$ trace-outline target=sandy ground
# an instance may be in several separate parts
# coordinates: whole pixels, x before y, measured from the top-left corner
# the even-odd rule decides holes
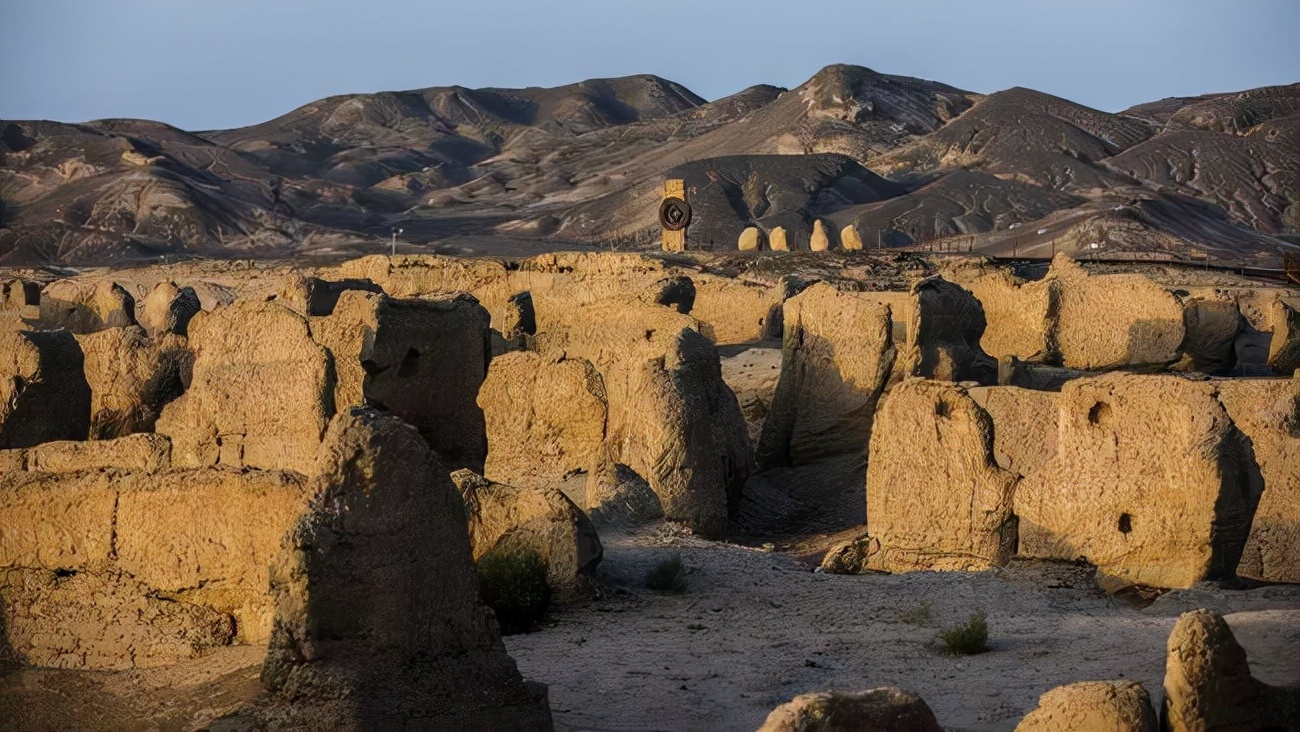
[[[751,444],[757,445],[761,431],[763,419],[769,410],[779,377],[782,360],[781,344],[779,340],[770,340],[755,344],[747,344],[719,348],[722,379],[735,393],[746,422]]]
[[[606,537],[601,577],[608,589],[604,597],[588,604],[557,609],[544,630],[505,639],[524,676],[548,683],[557,730],[756,730],[772,708],[800,693],[829,689],[855,690],[893,684],[922,695],[948,730],[1011,730],[1046,689],[1079,680],[1124,678],[1140,680],[1160,703],[1167,637],[1180,611],[1206,606],[1226,614],[1259,678],[1274,684],[1300,684],[1300,586],[1266,586],[1248,591],[1208,588],[1167,593],[1143,610],[1098,591],[1090,567],[1025,561],[991,572],[848,576],[821,574],[791,554],[704,541],[658,526]],[[951,657],[939,647],[937,635],[977,610],[988,614],[991,651],[976,656]],[[689,569],[689,591],[680,595],[662,595],[644,588],[644,574],[654,563],[678,551]]]

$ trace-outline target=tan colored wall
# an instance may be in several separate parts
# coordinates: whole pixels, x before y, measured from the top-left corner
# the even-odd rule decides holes
[[[478,398],[486,419],[488,447],[485,475],[489,479],[529,488],[549,488],[557,486],[569,475],[579,471],[593,472],[603,452],[607,411],[603,380],[593,366],[585,359],[549,357],[529,352],[506,353],[493,359]]]
[[[786,302],[783,308],[784,335],[781,374],[757,451],[760,466],[799,465],[848,452],[865,455],[876,403],[890,373],[895,352],[890,337],[890,309],[859,293],[840,293],[828,284],[818,282]]]
[[[606,444],[614,461],[625,464],[645,478],[661,500],[666,517],[688,523],[702,534],[721,535],[727,530],[729,508],[738,502],[740,489],[752,463],[745,425],[735,396],[722,380],[716,348],[698,332],[698,322],[667,307],[632,304],[598,304],[575,312],[571,328],[539,335],[538,344],[542,354],[565,354],[590,361],[602,376],[608,408]]]
[[[397,299],[360,290],[342,292],[331,315],[309,318],[312,337],[330,352],[336,377],[333,402],[335,411],[367,404],[380,405],[417,427],[450,468],[482,469],[487,447],[483,414],[475,399],[486,374],[488,313],[473,297],[462,294],[439,294],[417,299]]]
[[[996,359],[1014,357],[1027,362],[1053,362],[1057,356],[1054,333],[1058,293],[1052,280],[1021,281],[1004,268],[988,266],[955,266],[945,271],[943,275],[970,291],[983,306],[987,325],[980,342],[982,349]]]
[[[89,441],[60,441],[44,443],[26,450],[26,469],[35,472],[63,473],[112,468],[144,473],[153,473],[165,470],[170,466],[170,442],[165,436],[151,433],[139,433],[116,439]]]
[[[1059,394],[1055,392],[1039,391],[1012,386],[978,387],[967,390],[970,396],[989,413],[994,425],[994,452],[998,465],[1022,476],[1030,475],[1039,470],[1055,456],[1058,430]]]
[[[909,379],[892,388],[885,396],[876,415],[869,451],[866,494],[867,528],[871,544],[866,556],[868,568],[894,572],[921,570],[980,570],[1005,564],[1013,555],[1016,537],[1011,505],[1018,477],[996,465],[993,455],[993,421],[960,386],[945,382]]]
[[[234,642],[263,643],[268,639],[273,611],[269,600],[267,565],[279,550],[282,536],[304,510],[307,498],[303,479],[296,474],[209,469],[154,473],[118,470],[59,473],[31,471],[0,476],[0,514],[5,515],[5,530],[0,532],[0,601],[3,605],[7,643],[20,660],[35,665],[69,668],[123,668],[171,663],[200,654],[205,648]],[[38,449],[61,447],[56,442]]]
[[[196,354],[191,385],[184,395],[165,406],[155,430],[172,438],[172,463],[179,467],[227,466],[294,470],[305,474],[313,471],[316,451],[333,407],[329,354],[311,338],[306,318],[276,303],[243,301],[195,317],[189,325],[189,345]]]
[[[1053,261],[1048,278],[1056,283],[1059,294],[1057,341],[1064,367],[1088,370],[1102,370],[1126,366],[1162,366],[1178,360],[1185,333],[1182,306],[1169,291],[1139,274],[1089,275],[1076,263],[1064,255],[1058,255]]]
[[[1070,560],[1085,558],[1098,567],[1099,580],[1111,590],[1132,584],[1176,588],[1189,587],[1202,580],[1228,576],[1235,570],[1261,489],[1258,473],[1243,447],[1244,438],[1216,397],[1215,384],[1164,375],[1110,374],[1071,381],[1062,388],[1056,457],[1021,483],[1016,495],[1016,513],[1020,518],[1020,553],[1026,556]]]
[[[1215,382],[1219,399],[1236,425],[1249,439],[1264,482],[1264,488],[1251,525],[1251,530],[1237,570],[1241,575],[1273,582],[1300,582],[1300,379],[1277,379],[1226,380]]]

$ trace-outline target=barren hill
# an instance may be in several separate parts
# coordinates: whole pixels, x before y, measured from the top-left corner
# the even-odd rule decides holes
[[[402,228],[402,245],[445,251],[538,251],[579,246],[653,248],[658,241],[657,206],[664,177],[718,177],[720,198],[702,193],[690,247],[732,250],[735,232],[747,225],[788,230],[793,248],[804,248],[814,218],[839,227],[855,223],[864,242],[913,247],[942,237],[965,236],[974,251],[1019,250],[1026,229],[1064,249],[1097,243],[1111,251],[1160,252],[1171,256],[1273,262],[1299,232],[1300,84],[1150,102],[1114,115],[1029,89],[1012,89],[985,96],[931,81],[883,74],[862,67],[833,64],[792,90],[760,84],[710,103],[676,82],[649,75],[590,80],[554,88],[519,89],[446,87],[329,97],[255,126],[193,133],[146,120],[103,120],[80,124],[0,120],[0,263],[139,261],[159,257],[329,255],[376,251],[394,228]]]

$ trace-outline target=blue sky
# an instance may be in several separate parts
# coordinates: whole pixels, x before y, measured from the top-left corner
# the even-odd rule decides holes
[[[143,117],[190,129],[209,129],[256,123],[332,94],[439,86],[552,86],[594,77],[654,72],[711,99],[763,82],[792,88],[829,63],[857,63],[887,73],[929,78],[982,93],[1023,85],[1112,112],[1153,99],[1300,81],[1300,1],[1294,0],[1101,0],[825,2],[747,0],[634,2],[627,0],[572,2],[465,0],[450,2],[303,0],[0,0],[0,118],[78,121],[106,117]]]

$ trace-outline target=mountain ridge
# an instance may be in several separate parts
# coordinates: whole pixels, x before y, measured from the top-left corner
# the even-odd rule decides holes
[[[339,256],[370,250],[395,227],[403,229],[404,246],[471,253],[500,240],[522,251],[588,246],[653,247],[658,237],[656,213],[663,177],[674,169],[731,180],[738,171],[763,171],[774,208],[762,212],[699,201],[711,248],[731,248],[739,229],[790,224],[795,249],[814,218],[858,227],[862,239],[885,247],[914,246],[936,238],[967,236],[971,251],[997,251],[1014,228],[1049,229],[1064,220],[1087,235],[1061,235],[1060,248],[1088,245],[1118,220],[1103,243],[1111,251],[1159,251],[1176,256],[1257,262],[1274,259],[1300,235],[1300,84],[1155,100],[1112,114],[1023,87],[983,95],[929,80],[879,73],[861,66],[831,64],[791,90],[762,83],[710,102],[674,81],[648,74],[582,81],[557,87],[471,89],[457,86],[330,96],[245,128],[189,132],[157,121],[117,118],[77,123],[0,119],[0,264],[130,261],[167,256]],[[847,181],[806,156],[837,155],[888,182],[879,201],[830,194]],[[1152,212],[1183,211],[1199,228],[1175,225],[1177,217]]]

